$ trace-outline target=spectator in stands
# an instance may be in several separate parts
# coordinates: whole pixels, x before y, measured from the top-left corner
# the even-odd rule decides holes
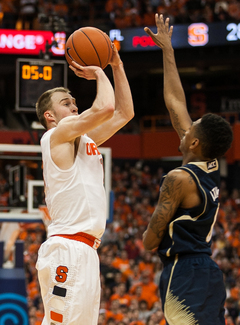
[[[19,27],[18,29],[24,29],[28,30],[30,29],[34,29],[34,25],[36,22],[37,17],[38,13],[38,0],[20,0],[19,5],[19,19],[18,23]]]
[[[129,262],[127,251],[123,249],[123,250],[120,251],[120,256],[116,256],[113,260],[112,262],[112,266],[119,270],[122,274],[124,272],[130,267]]]
[[[229,21],[231,18],[228,12],[228,3],[225,1],[219,1],[215,3],[214,12],[214,21]]]
[[[127,283],[123,282],[117,285],[115,289],[115,293],[112,294],[110,298],[110,302],[114,300],[118,300],[120,305],[127,305],[125,306],[129,307],[131,300],[131,296],[128,294],[126,284]]]
[[[107,321],[111,319],[112,320],[119,321],[123,320],[124,316],[121,311],[120,307],[120,303],[119,300],[112,300],[110,304],[110,308],[107,310],[106,311],[105,316]]]
[[[226,318],[226,325],[235,325],[236,324],[233,319],[230,315],[227,315]]]
[[[111,221],[108,226],[102,238],[102,244],[106,244],[117,243],[118,237],[117,232],[115,231],[113,223]]]
[[[133,310],[131,315],[130,324],[128,325],[145,325],[145,322],[144,322],[140,320],[139,319],[139,311],[140,310],[137,309]]]
[[[57,0],[53,7],[54,12],[54,16],[55,15],[61,19],[63,19],[66,23],[69,19],[69,14],[68,16],[69,10],[68,5],[66,4],[64,0]]]
[[[141,273],[139,269],[139,266],[138,261],[133,261],[133,263],[128,271],[129,272],[124,272],[124,276],[125,275],[127,280],[129,284],[129,287],[133,287],[136,284],[140,282],[141,277]]]
[[[208,24],[209,23],[213,22],[214,20],[214,13],[210,5],[209,4],[205,5],[205,6],[202,11],[203,11],[202,14],[202,21]]]
[[[234,19],[235,22],[238,22],[240,19],[240,5],[239,1],[235,0],[229,0],[228,7],[228,13],[231,18]]]
[[[138,318],[144,322],[145,324],[146,322],[149,317],[153,312],[154,311],[150,311],[148,307],[148,304],[146,300],[140,300],[139,303],[139,313]]]
[[[180,8],[178,13],[175,18],[174,21],[175,24],[187,24],[191,23],[191,20],[188,13],[186,6],[181,6],[181,8]]]
[[[150,3],[148,4],[147,4],[146,8],[146,12],[144,12],[142,20],[142,26],[154,26],[155,24],[155,10],[154,12],[153,8]]]
[[[136,11],[132,11],[129,22],[129,24],[131,28],[138,27],[142,26],[142,19],[137,10]],[[134,130],[133,129],[130,124],[129,126],[127,125],[123,130],[122,134],[123,133],[129,133],[130,130]],[[133,126],[133,123],[132,124]]]
[[[218,21],[239,21],[240,11],[239,3],[237,0],[221,1],[214,0],[210,1],[190,0],[174,1],[150,0],[152,1],[142,0],[107,0],[106,2],[102,0],[98,0],[93,3],[87,1],[71,0],[57,0],[53,2],[49,0],[20,0],[20,6],[18,9],[18,0],[12,0],[7,1],[1,0],[0,5],[1,8],[0,21],[2,20],[2,28],[10,28],[25,29],[52,29],[53,25],[49,21],[49,17],[61,19],[67,24],[66,28],[71,32],[81,27],[88,25],[92,25],[106,30],[116,28],[120,29],[154,25],[154,13],[156,12],[170,18],[170,24],[187,24],[195,22],[204,22],[208,23]],[[131,126],[129,124],[119,132],[124,132]]]
[[[6,29],[15,29],[16,25],[17,17],[17,1],[15,0],[11,0],[5,1],[7,0],[1,0],[0,3],[0,24],[1,28]]]
[[[236,320],[236,325],[240,325],[240,316],[238,316]]]
[[[226,314],[227,318],[229,316],[231,317],[231,321],[234,323],[238,316],[239,312],[238,307],[237,309],[237,305],[235,301],[232,297],[230,297],[226,299],[226,303],[225,306],[226,310]],[[230,322],[230,319],[229,320]]]
[[[115,325],[116,323],[114,318],[109,318],[106,323],[106,325]]]
[[[137,261],[139,257],[140,253],[140,251],[138,247],[136,246],[135,241],[134,234],[133,234],[129,236],[129,237],[126,241],[125,247],[124,248],[127,253],[128,259],[131,260],[131,259]],[[128,218],[127,220],[127,223],[131,225],[131,220],[130,222]]]
[[[109,287],[112,291],[112,289],[115,285],[115,274],[120,273],[120,270],[118,269],[112,265],[113,259],[113,257],[109,254],[105,255],[100,253],[100,262],[101,260],[100,267],[100,271],[103,276],[104,276],[105,281],[105,285]]]
[[[100,312],[97,325],[105,325],[106,324],[106,320],[105,313],[104,313],[100,311]]]
[[[69,6],[69,13],[68,26],[73,30],[79,29],[82,25],[81,25],[85,18],[86,21],[86,16],[84,15],[83,10],[82,11],[83,6],[79,0],[72,0]]]
[[[158,285],[157,285],[152,281],[152,277],[151,273],[147,270],[142,273],[141,280],[139,283],[137,283],[130,288],[130,293],[137,296],[138,297],[138,301],[142,300],[146,300],[148,304],[148,309],[152,309],[155,302],[159,300],[158,289]]]
[[[130,27],[130,23],[125,14],[124,8],[117,8],[114,13],[114,22],[115,28],[120,29],[124,29]]]
[[[148,251],[144,251],[142,255],[142,259],[139,263],[139,269],[141,273],[146,272],[144,273],[148,272],[149,275],[152,279],[153,277],[153,276],[155,265],[153,261],[152,260],[152,252]]]

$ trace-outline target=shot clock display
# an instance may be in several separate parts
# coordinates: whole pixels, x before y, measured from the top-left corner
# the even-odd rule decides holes
[[[39,65],[35,65],[23,64],[21,70],[21,78],[29,80],[29,79],[36,80],[43,78],[44,80],[48,80],[48,81],[52,80],[52,66],[43,66],[42,68],[42,72],[39,72]]]
[[[40,95],[45,91],[52,88],[62,86],[67,88],[67,64],[65,61],[55,60],[31,59],[17,59],[16,64],[16,111],[24,111],[35,112],[35,104]]]

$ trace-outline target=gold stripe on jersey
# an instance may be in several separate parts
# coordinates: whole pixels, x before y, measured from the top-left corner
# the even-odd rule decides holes
[[[169,280],[164,307],[164,314],[166,319],[169,324],[170,325],[199,325],[199,324],[195,317],[194,313],[189,311],[189,306],[184,305],[185,299],[181,301],[180,301],[178,296],[174,296],[170,288],[171,283],[174,270],[176,265],[178,261],[178,254],[177,254],[172,268]]]
[[[210,242],[210,241],[212,237],[213,228],[216,222],[217,218],[220,205],[220,203],[218,203],[218,208],[217,206],[216,212],[214,216],[214,220],[212,224],[209,232],[206,238],[206,242]]]
[[[172,240],[173,238],[173,226],[176,221],[183,220],[195,221],[199,219],[201,215],[205,213],[206,208],[207,204],[207,196],[205,191],[201,185],[201,184],[198,177],[197,176],[192,170],[186,167],[180,169],[185,170],[187,170],[192,174],[194,175],[196,180],[204,195],[204,207],[202,212],[197,216],[193,218],[189,215],[183,215],[179,217],[172,221],[169,225],[169,235]],[[166,256],[170,257],[171,246],[166,253]],[[174,241],[172,241],[172,246],[174,245]]]
[[[202,213],[198,216],[194,218],[192,218],[194,221],[198,219],[203,213],[205,213],[206,208],[207,204],[207,197],[206,193],[201,184],[198,177],[191,169],[185,167],[181,169],[186,170],[187,170],[191,173],[189,174],[193,174],[194,175],[196,180],[204,195],[205,202],[204,207]]]

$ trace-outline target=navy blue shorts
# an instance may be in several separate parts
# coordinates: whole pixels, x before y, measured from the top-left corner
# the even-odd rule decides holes
[[[214,261],[207,254],[199,254],[180,257],[175,257],[164,263],[164,267],[160,281],[160,293],[164,314],[168,325],[225,325],[224,312],[224,304],[226,296],[226,292],[223,280],[222,272]]]

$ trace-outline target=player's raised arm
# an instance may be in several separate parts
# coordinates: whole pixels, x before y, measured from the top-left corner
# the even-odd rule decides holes
[[[155,18],[157,29],[157,33],[155,34],[147,27],[144,28],[145,32],[150,35],[154,42],[158,46],[162,49],[163,57],[164,81],[164,97],[165,103],[170,115],[172,124],[181,139],[185,133],[186,130],[190,128],[192,122],[187,110],[185,94],[183,89],[175,61],[174,52],[171,41],[173,26],[169,27],[169,18],[167,18],[164,23],[163,15],[156,14]]]
[[[112,68],[114,81],[115,106],[115,110],[112,118],[106,122],[90,132],[89,135],[96,143],[98,146],[104,142],[119,130],[131,120],[134,116],[134,108],[131,91],[127,77],[124,68],[123,63],[116,48],[113,43],[113,55],[110,64]]]
[[[79,65],[74,61],[70,67],[78,77],[84,78],[88,80],[96,80],[97,86],[97,93],[92,105],[90,108],[84,111],[79,115],[77,115],[77,111],[72,114],[66,118],[61,120],[58,127],[54,133],[54,138],[57,138],[61,143],[65,142],[70,141],[83,134],[88,133],[111,118],[113,115],[115,104],[114,92],[111,84],[104,72],[100,67],[92,66],[88,66],[84,67]],[[66,102],[67,105],[71,106],[77,110],[77,107],[72,104],[70,99],[70,102]],[[63,101],[62,104],[66,104]]]

